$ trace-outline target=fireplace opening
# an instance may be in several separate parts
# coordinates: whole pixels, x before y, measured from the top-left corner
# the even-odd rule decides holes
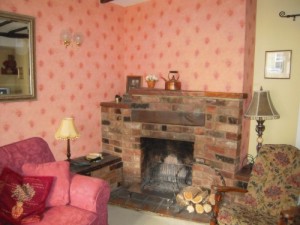
[[[142,137],[141,140],[142,157],[141,172],[142,178],[141,189],[152,193],[161,194],[172,196],[183,188],[192,184],[192,173],[193,155],[194,143],[192,142],[175,140],[171,140],[152,138],[148,138]]]

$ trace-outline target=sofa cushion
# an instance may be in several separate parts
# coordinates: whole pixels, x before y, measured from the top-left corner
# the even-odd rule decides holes
[[[23,165],[22,170],[25,175],[38,176],[50,176],[54,177],[54,181],[48,198],[46,204],[47,207],[50,207],[69,204],[70,199],[69,195],[70,183],[70,177],[69,162],[65,161],[56,161],[58,162],[53,162],[38,164],[27,163]]]
[[[5,167],[2,172],[0,176],[0,218],[8,221],[14,224],[19,224],[26,216],[29,221],[29,217],[34,218],[39,218],[39,216],[45,209],[45,204],[53,181],[53,177],[41,176],[43,177],[27,176],[23,176],[6,167]]]

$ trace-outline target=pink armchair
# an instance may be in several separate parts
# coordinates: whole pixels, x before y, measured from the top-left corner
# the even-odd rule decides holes
[[[108,184],[106,181],[99,179],[76,174],[70,176],[69,203],[64,205],[60,205],[48,208],[46,210],[43,214],[41,221],[35,223],[31,223],[31,225],[56,225],[60,224],[69,225],[108,225],[107,218],[107,205],[110,194],[110,189]],[[47,143],[42,138],[35,137],[21,141],[0,147],[0,174],[4,167],[8,167],[18,173],[22,174],[22,168],[23,164],[28,163],[40,164],[44,163],[55,162],[54,157]]]

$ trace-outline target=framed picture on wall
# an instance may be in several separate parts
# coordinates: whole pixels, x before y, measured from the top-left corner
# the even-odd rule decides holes
[[[132,89],[139,88],[141,88],[142,84],[142,76],[135,76],[129,75],[131,76],[127,76],[127,80],[126,89],[127,92]]]
[[[8,88],[0,88],[0,93],[1,95],[4,94],[2,95],[10,94],[10,89]]]
[[[266,51],[265,60],[265,78],[270,79],[288,79],[290,78],[291,70],[291,61],[292,51],[290,50],[283,50],[281,51]]]

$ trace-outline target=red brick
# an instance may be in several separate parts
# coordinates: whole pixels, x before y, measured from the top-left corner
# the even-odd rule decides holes
[[[159,103],[160,101],[160,97],[158,96],[150,96],[144,95],[146,96],[141,96],[140,98],[140,102]]]
[[[133,156],[127,154],[123,154],[122,158],[123,162],[132,162],[133,160]]]
[[[132,130],[131,133],[132,131],[132,135],[137,136],[137,135],[141,135],[142,131],[140,130]]]
[[[238,118],[242,116],[243,115],[243,111],[242,108],[238,109],[234,108],[227,108],[221,107],[217,110],[217,114],[231,116]]]
[[[223,171],[223,170],[219,172],[221,173],[223,177],[229,179],[227,178],[233,179],[234,177],[234,173],[233,172]]]
[[[225,152],[224,148],[222,147],[212,145],[206,144],[206,150],[208,151],[212,151],[217,153],[224,154]]]
[[[115,111],[116,107],[102,108],[101,118],[111,120],[112,125],[108,126],[101,125],[102,136],[109,140],[109,144],[102,143],[104,149],[109,152],[113,152],[114,146],[122,145],[124,169],[124,183],[140,182],[140,164],[141,166],[140,157],[141,157],[140,142],[140,137],[148,137],[181,140],[195,141],[194,148],[194,156],[197,161],[208,163],[215,168],[222,169],[227,178],[228,182],[234,183],[233,176],[238,167],[239,162],[241,133],[241,126],[243,111],[243,102],[242,97],[234,97],[234,100],[225,98],[233,95],[221,95],[222,98],[217,98],[218,94],[206,95],[211,97],[206,97],[205,93],[193,92],[169,92],[159,91],[160,94],[155,94],[155,90],[150,94],[132,95],[133,102],[140,104],[150,103],[148,109],[167,111],[171,111],[206,112],[205,127],[180,126],[164,124],[140,123],[121,120],[119,115],[120,111]],[[208,167],[193,165],[193,183],[199,183],[204,186],[216,181],[215,171]],[[219,155],[219,159],[223,156],[232,159],[235,164],[228,164],[216,159],[215,154]],[[131,118],[131,109],[121,108],[121,116]],[[112,182],[116,183],[116,176],[112,174],[109,178]],[[225,119],[220,122],[217,120],[221,117]],[[213,135],[208,137],[207,134]],[[162,126],[165,126],[164,130]]]
[[[217,110],[217,108],[218,107],[209,105],[207,106],[206,107],[206,111],[204,112],[208,113],[215,114]]]
[[[241,131],[241,126],[239,125],[234,125],[223,123],[216,123],[215,129],[218,131],[221,131],[235,133],[240,133]]]
[[[109,110],[109,108],[105,107],[101,107],[101,112],[103,113],[107,113]]]
[[[131,110],[127,109],[123,109],[122,112],[123,117],[130,117],[131,115]]]
[[[235,141],[240,140],[241,140],[241,134],[239,133],[233,133],[227,132],[226,135],[226,139]]]
[[[197,135],[205,135],[206,131],[206,128],[202,127],[198,127],[194,128],[194,134]]]

